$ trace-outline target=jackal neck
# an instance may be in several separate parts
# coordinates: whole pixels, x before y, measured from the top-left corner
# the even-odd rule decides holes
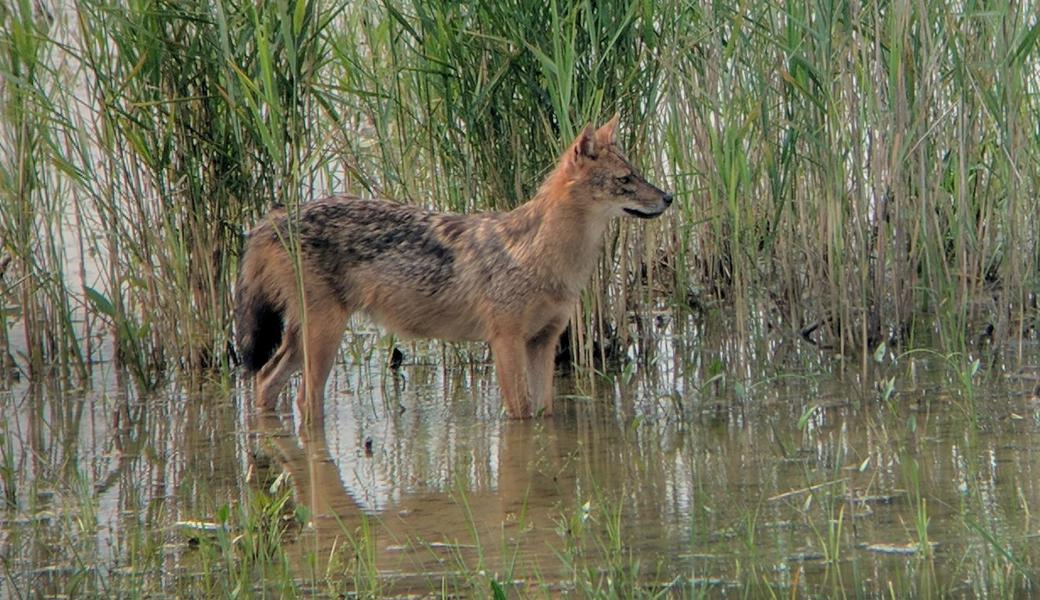
[[[585,198],[575,198],[568,181],[553,181],[554,176],[563,178],[561,173],[553,173],[531,200],[514,211],[514,217],[527,222],[531,236],[526,245],[525,259],[538,270],[564,284],[575,293],[586,284],[602,249],[604,236],[608,223],[608,216],[594,209],[592,201]]]

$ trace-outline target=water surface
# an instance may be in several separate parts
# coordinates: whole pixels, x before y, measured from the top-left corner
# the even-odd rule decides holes
[[[973,377],[969,358],[921,353],[860,365],[776,347],[747,352],[675,336],[635,354],[637,367],[614,366],[608,375],[561,378],[555,417],[521,422],[504,420],[492,371],[480,346],[404,345],[406,364],[396,373],[385,368],[385,342],[363,335],[349,345],[330,383],[324,428],[300,427],[295,414],[257,417],[244,382],[179,383],[148,395],[101,365],[93,391],[62,390],[58,383],[16,383],[0,395],[3,510],[0,546],[5,597],[65,594],[219,595],[235,587],[272,594],[490,594],[496,589],[530,597],[596,593],[737,596],[770,594],[891,596],[994,595],[1035,593],[1038,527],[1031,515],[1040,507],[1040,369],[1036,346],[1021,361],[988,351]],[[267,550],[255,550],[265,530],[280,531]]]

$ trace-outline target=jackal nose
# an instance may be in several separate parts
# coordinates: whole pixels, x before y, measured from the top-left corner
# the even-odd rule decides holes
[[[670,206],[672,204],[673,200],[673,195],[670,193],[665,193],[662,200],[666,206]]]

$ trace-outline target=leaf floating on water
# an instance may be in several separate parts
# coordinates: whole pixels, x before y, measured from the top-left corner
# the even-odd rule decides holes
[[[719,586],[736,585],[736,582],[729,581],[716,577],[691,577],[688,581],[689,585],[693,587],[712,587]]]
[[[870,544],[866,544],[860,547],[867,551],[880,554],[895,555],[914,555],[924,553],[937,548],[938,542],[929,542],[927,549],[922,547],[919,543],[914,542],[906,544],[888,544],[882,543]]]
[[[848,495],[844,498],[847,502],[859,504],[891,504],[895,502],[906,498],[906,490],[893,490],[892,493],[886,494],[861,495],[857,494],[852,494]]]
[[[849,480],[846,477],[813,485],[803,488],[792,490],[778,494],[766,499],[771,502],[811,492],[821,488],[837,484],[844,483]]]
[[[174,523],[174,527],[187,537],[195,539],[201,536],[215,536],[221,532],[228,530],[226,526],[216,522],[187,520],[183,521],[178,521]]]
[[[824,554],[817,551],[808,550],[801,552],[796,552],[787,556],[787,560],[793,562],[805,562],[820,561],[826,558]]]
[[[445,542],[431,542],[425,545],[426,547],[434,549],[477,549],[476,545]]]
[[[449,550],[470,549],[477,549],[476,545],[449,542],[429,542],[420,544],[422,548],[431,549],[445,549]],[[385,548],[387,552],[402,552],[410,550],[415,550],[416,546],[402,545],[389,545]]]

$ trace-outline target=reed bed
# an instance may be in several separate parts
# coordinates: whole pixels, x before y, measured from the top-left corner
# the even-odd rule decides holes
[[[154,386],[174,367],[225,367],[232,364],[230,293],[244,231],[274,203],[289,206],[331,191],[377,194],[452,211],[512,208],[530,196],[565,144],[585,124],[621,112],[624,144],[652,178],[675,190],[678,205],[662,223],[619,223],[609,236],[605,259],[576,316],[573,335],[578,361],[588,364],[631,336],[646,335],[653,316],[662,309],[732,315],[736,339],[779,336],[864,361],[881,343],[959,349],[983,339],[1004,343],[1035,337],[1040,319],[1040,241],[1037,233],[1040,85],[1036,46],[1040,25],[1030,3],[865,2],[711,3],[633,1],[524,3],[421,2],[81,0],[69,6],[19,0],[0,6],[0,191],[4,273],[1,340],[9,373],[17,361],[32,375],[59,364],[68,378],[110,353],[146,386]]]

